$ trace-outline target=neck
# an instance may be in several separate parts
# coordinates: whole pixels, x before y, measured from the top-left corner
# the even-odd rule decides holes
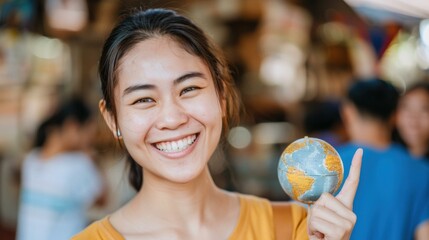
[[[134,209],[139,208],[142,206],[145,212],[150,211],[159,216],[167,216],[169,223],[176,224],[187,224],[192,225],[195,221],[200,222],[209,215],[211,214],[209,209],[215,209],[211,207],[220,202],[223,195],[221,190],[214,184],[209,172],[208,167],[195,179],[187,183],[173,183],[165,181],[155,181],[149,177],[145,177],[143,186],[134,200]],[[150,209],[144,207],[146,206],[151,206]]]
[[[421,157],[425,155],[428,149],[428,145],[422,144],[418,145],[415,145],[409,146],[409,151],[412,155],[417,157]]]
[[[166,239],[164,234],[168,231],[169,236],[181,236],[180,239],[227,239],[233,230],[237,223],[239,215],[239,200],[236,195],[224,191],[218,188],[214,183],[209,172],[208,167],[197,177],[188,183],[174,183],[153,179],[147,174],[144,178],[144,183],[142,188],[136,196],[126,205],[114,214],[111,219],[113,225],[125,235],[129,234],[131,236],[139,235],[144,236],[145,233],[149,233],[160,238]]]
[[[371,120],[363,120],[360,124],[356,124],[356,126],[351,132],[350,136],[352,141],[356,143],[372,147],[379,149],[384,149],[388,147],[391,143],[391,137],[390,128],[384,123]]]

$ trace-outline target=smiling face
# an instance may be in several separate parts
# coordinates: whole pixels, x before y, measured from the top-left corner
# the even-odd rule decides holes
[[[429,94],[425,90],[421,89],[417,89],[411,92],[410,92],[404,96],[401,100],[399,104],[397,115],[397,127],[400,134],[402,138],[403,138],[407,145],[411,146],[416,145],[428,144],[429,140]]]
[[[219,98],[216,92],[211,74],[206,64],[199,58],[188,53],[176,42],[168,37],[155,37],[136,44],[121,60],[118,70],[118,83],[114,90],[114,95],[117,113],[117,123],[122,135],[124,144],[130,154],[144,169],[145,178],[154,176],[176,182],[188,182],[203,172],[203,170],[218,144],[222,129],[222,119],[223,113]],[[102,106],[102,112],[112,132],[116,135],[116,128],[114,117]]]

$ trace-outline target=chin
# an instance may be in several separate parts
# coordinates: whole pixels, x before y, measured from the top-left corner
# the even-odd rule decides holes
[[[204,168],[200,168],[202,169],[182,169],[175,171],[169,172],[164,178],[173,183],[184,184],[189,183],[195,181],[199,179],[203,176],[204,172]]]

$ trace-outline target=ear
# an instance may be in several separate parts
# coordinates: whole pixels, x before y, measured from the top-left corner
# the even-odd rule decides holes
[[[113,115],[110,111],[108,111],[106,107],[106,103],[104,99],[101,99],[99,102],[99,109],[107,125],[114,136],[116,138],[118,138],[117,134],[117,128],[115,119]]]
[[[341,118],[342,118],[344,123],[348,125],[355,114],[355,110],[353,105],[351,103],[345,102],[344,102],[341,107]]]

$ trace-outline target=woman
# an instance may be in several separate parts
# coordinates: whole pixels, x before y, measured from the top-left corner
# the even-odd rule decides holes
[[[398,140],[404,144],[412,155],[418,158],[429,160],[429,82],[421,82],[410,88],[401,98],[398,106],[397,115],[397,121],[396,125],[398,134]]]
[[[90,142],[95,128],[93,115],[89,108],[80,99],[74,99],[59,106],[58,110],[41,124],[36,134],[35,148],[28,154],[23,163],[22,170],[21,198],[18,221],[17,234],[17,240],[54,240],[69,239],[74,235],[83,230],[87,224],[86,211],[97,199],[100,195],[102,187],[100,175],[89,156],[85,152]]]
[[[225,62],[220,53],[201,30],[186,18],[170,10],[160,9],[151,9],[137,12],[126,17],[115,27],[105,43],[100,60],[99,71],[104,98],[100,102],[100,110],[113,135],[122,142],[129,155],[131,182],[138,192],[130,202],[106,218],[94,223],[73,239],[273,239],[284,234],[286,238],[307,238],[305,219],[306,212],[298,206],[287,203],[273,204],[264,199],[221,190],[215,185],[209,172],[207,163],[218,146],[220,139],[224,140],[229,127],[238,121],[238,97]],[[337,198],[326,194],[311,208],[308,223],[308,234],[315,239],[348,239],[356,219],[351,209],[359,177],[361,151],[358,152],[349,182]],[[278,218],[281,227],[275,227]]]

